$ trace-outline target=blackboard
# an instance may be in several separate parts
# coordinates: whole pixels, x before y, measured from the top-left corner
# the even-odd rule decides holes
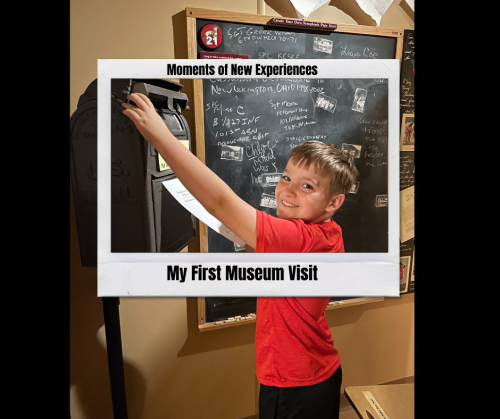
[[[388,59],[395,58],[397,41],[395,37],[386,37],[362,34],[331,32],[308,30],[301,28],[235,23],[216,20],[197,19],[196,25],[198,41],[203,27],[208,24],[214,24],[222,29],[222,44],[216,49],[216,53],[246,55],[251,59],[369,59]],[[202,42],[198,42],[198,54],[203,51],[213,52],[213,50],[206,47]]]
[[[355,186],[333,218],[342,228],[346,252],[388,252],[387,161],[388,93],[387,79],[218,79],[214,78],[194,81],[196,134],[196,149],[198,157],[227,183],[238,195],[252,206],[275,216],[274,185],[285,167],[290,150],[295,146],[307,140],[316,140],[334,144],[339,148],[352,150],[360,175]],[[351,25],[338,25],[335,32],[273,25],[270,17],[200,9],[186,8],[189,58],[199,59],[208,54],[229,54],[235,58],[300,60],[307,59],[386,59],[401,58],[403,31]],[[199,325],[255,312],[256,298],[237,298],[210,297],[199,299]],[[200,223],[200,247],[203,252],[244,252],[244,250]],[[203,28],[208,24],[218,25],[223,42],[215,51],[206,47],[202,41]],[[347,297],[331,299],[347,301]]]
[[[315,140],[334,144],[340,149],[351,148],[356,156],[355,163],[360,173],[354,192],[349,194],[334,219],[342,227],[345,252],[388,252],[387,161],[388,93],[387,79],[214,79],[203,79],[205,164],[216,173],[244,200],[254,207],[276,216],[274,193],[275,180],[281,176],[292,148],[307,140]],[[222,43],[216,52],[263,59],[280,58],[294,59],[376,58],[395,58],[396,39],[387,37],[285,28],[198,19],[196,25],[198,40],[205,25],[216,24],[222,31]],[[245,251],[210,228],[208,232],[208,252],[226,252]],[[198,53],[208,51],[205,45],[198,41]]]
[[[237,316],[246,316],[252,313],[256,314],[256,297],[205,297],[205,319],[206,323],[210,323],[228,319],[229,318]],[[330,302],[344,301],[357,298],[359,297],[330,297]]]
[[[360,173],[353,193],[347,194],[344,204],[332,217],[342,227],[345,252],[388,252],[387,164],[388,92],[387,80],[360,79],[330,80],[315,79],[307,80],[295,79],[254,80],[204,80],[203,96],[205,105],[205,164],[216,173],[244,200],[258,209],[276,216],[274,191],[276,183],[282,175],[292,148],[309,139],[335,144],[339,149],[350,148],[355,154],[355,163]],[[208,233],[208,248],[210,252],[230,252],[241,251],[232,242],[210,229]],[[352,110],[357,91],[366,95],[363,112]],[[322,105],[333,110],[324,109]]]
[[[404,30],[404,39],[402,56],[401,75],[400,108],[401,118],[406,114],[415,114],[415,30]],[[412,238],[400,244],[400,257],[404,260],[409,260],[408,273],[404,273],[408,285],[401,283],[400,287],[401,293],[411,293],[415,292],[414,272],[415,238]],[[400,151],[400,191],[415,185],[415,151]]]

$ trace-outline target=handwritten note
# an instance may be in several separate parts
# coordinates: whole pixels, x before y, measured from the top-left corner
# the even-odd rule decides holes
[[[415,184],[415,175],[414,170],[415,166],[414,161],[414,152],[400,152],[400,190],[404,190]]]
[[[170,169],[170,167],[167,163],[158,152],[158,158],[159,170],[162,171]],[[189,141],[187,140],[180,140],[180,141],[189,151]]]
[[[414,237],[414,185],[400,192],[400,204],[401,208],[400,219],[400,241],[404,242]]]
[[[360,117],[360,127],[364,141],[368,145],[362,151],[366,167],[379,168],[378,170],[387,170],[387,153],[388,131],[388,119],[380,119],[378,120],[366,118],[363,114]],[[342,149],[344,149],[344,145],[342,145]],[[355,159],[358,156],[354,155]]]
[[[403,46],[401,76],[401,90],[400,97],[401,111],[406,114],[411,114],[415,113],[415,99],[414,90],[415,68],[415,38],[413,30],[405,30],[405,37]]]
[[[371,407],[373,408],[380,419],[389,419],[389,417],[385,412],[377,401],[373,396],[371,392],[367,390],[362,390],[363,395],[364,395],[370,404]]]
[[[158,159],[159,167],[160,171],[162,171],[170,169],[170,167],[158,152]]]
[[[165,187],[170,193],[180,204],[197,218],[215,231],[242,247],[246,244],[246,243],[237,236],[204,208],[199,201],[197,201],[178,179],[175,179],[162,182]]]

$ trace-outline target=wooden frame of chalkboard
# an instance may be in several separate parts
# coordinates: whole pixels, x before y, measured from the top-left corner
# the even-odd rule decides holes
[[[187,31],[188,59],[198,59],[197,19],[201,19],[228,23],[273,26],[282,30],[291,29],[307,33],[322,31],[323,29],[315,28],[313,30],[274,24],[272,22],[273,16],[250,14],[186,7]],[[196,156],[204,163],[206,163],[203,94],[203,79],[193,79],[193,86],[194,93],[193,102],[195,125]],[[399,59],[400,63],[402,58],[404,34],[403,30],[389,29],[367,26],[337,24],[336,33],[341,33],[392,38],[396,38],[396,45],[394,58]],[[255,317],[250,318],[236,318],[230,322],[224,320],[207,322],[205,297],[198,297],[198,327],[200,331],[211,330],[256,322]],[[334,304],[330,303],[326,310],[373,302],[382,301],[381,297],[373,298],[350,298]],[[208,252],[208,228],[201,220],[199,224],[200,240],[200,252]],[[334,32],[330,29],[323,30],[327,32]],[[307,23],[311,20],[301,19]],[[293,18],[285,18],[283,19],[298,20]]]

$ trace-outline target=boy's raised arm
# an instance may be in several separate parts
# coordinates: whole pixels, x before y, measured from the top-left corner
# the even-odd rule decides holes
[[[139,93],[132,93],[127,98],[137,104],[137,107],[126,103],[121,104],[126,108],[122,113],[130,118],[144,138],[153,145],[170,167],[181,182],[187,189],[205,208],[211,214],[219,220],[253,249],[256,245],[256,212],[254,208],[236,195],[228,185],[176,139],[156,111],[148,97]]]

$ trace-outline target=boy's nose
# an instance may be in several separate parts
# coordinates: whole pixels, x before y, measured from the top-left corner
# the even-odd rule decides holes
[[[284,190],[285,196],[296,196],[296,189],[295,185],[292,184],[288,184]]]

